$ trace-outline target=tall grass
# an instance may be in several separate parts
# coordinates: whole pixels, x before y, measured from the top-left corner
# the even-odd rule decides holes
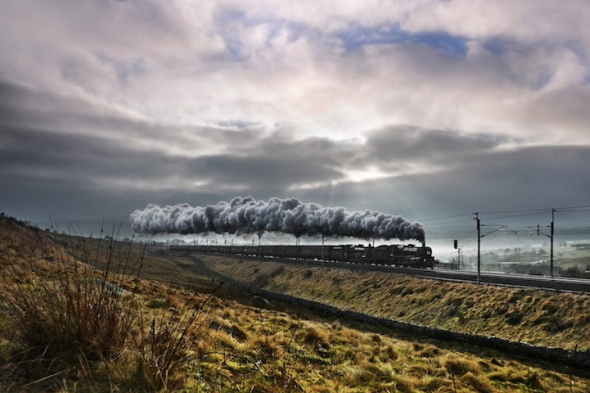
[[[184,310],[170,314],[161,314],[152,316],[148,333],[143,327],[143,317],[138,320],[141,327],[139,331],[139,340],[136,341],[136,345],[139,350],[139,365],[144,376],[158,388],[168,387],[173,373],[177,370],[181,362],[188,359],[194,337],[202,327],[202,323],[196,323],[200,314],[213,294],[206,297],[190,311]]]
[[[6,278],[0,286],[0,301],[5,307],[12,341],[20,344],[18,360],[13,354],[13,365],[21,368],[34,366],[40,370],[29,377],[37,383],[47,382],[47,376],[63,377],[63,373],[74,372],[89,380],[91,363],[113,364],[125,355],[127,360],[132,359],[140,372],[135,377],[141,379],[140,385],[157,389],[165,388],[181,362],[187,356],[191,343],[186,339],[193,328],[202,304],[191,312],[179,310],[176,317],[170,317],[161,312],[159,316],[147,315],[143,307],[140,275],[143,265],[146,246],[116,242],[116,236],[102,237],[102,230],[101,237],[93,241],[79,237],[70,237],[67,243],[59,236],[41,242],[43,251],[41,258],[28,257],[28,269],[18,265],[5,267]],[[151,319],[152,323],[149,329],[144,328],[144,320]]]
[[[106,265],[103,271],[96,269],[102,246],[98,245],[95,263],[82,263],[67,254],[65,250],[54,243],[48,243],[44,249],[45,257],[51,261],[51,268],[45,276],[35,275],[35,260],[30,259],[30,271],[16,270],[9,270],[14,286],[2,291],[3,297],[16,324],[15,332],[34,356],[42,354],[48,358],[75,359],[81,356],[89,360],[110,359],[125,347],[137,318],[137,310],[135,290],[124,289],[124,285],[130,281],[128,276],[112,273],[113,266],[134,265],[133,277],[138,278],[141,270],[141,259],[135,263],[128,261],[114,261],[114,240],[106,246]],[[88,250],[84,250],[84,254],[89,255]]]

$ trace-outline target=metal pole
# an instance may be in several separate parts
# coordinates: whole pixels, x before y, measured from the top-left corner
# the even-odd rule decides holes
[[[322,269],[324,266],[325,257],[324,254],[324,235],[322,232],[322,265]]]
[[[477,258],[477,284],[481,284],[481,257],[480,253],[481,239],[480,218],[479,220],[478,212],[475,213],[476,218],[475,218],[477,225],[477,236],[478,240],[477,245],[478,245]]]
[[[550,275],[553,280],[554,277],[554,214],[556,210],[552,208],[552,218],[550,230]]]

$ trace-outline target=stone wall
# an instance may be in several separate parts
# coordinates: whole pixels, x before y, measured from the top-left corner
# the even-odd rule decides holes
[[[585,370],[590,370],[590,351],[567,350],[560,348],[552,348],[532,345],[527,343],[511,341],[495,337],[456,332],[383,318],[348,310],[338,308],[327,304],[295,297],[288,295],[269,291],[246,284],[209,269],[210,276],[269,300],[278,300],[299,307],[313,310],[342,319],[352,320],[386,327],[413,334],[437,339],[445,341],[453,341],[478,346],[485,347],[515,355],[523,356],[556,363]]]

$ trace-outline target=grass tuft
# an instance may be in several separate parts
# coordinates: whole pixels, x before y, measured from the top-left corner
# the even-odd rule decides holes
[[[202,304],[191,313],[185,312],[175,314],[171,310],[181,303],[171,295],[161,304],[153,300],[144,305],[148,310],[167,305],[166,317],[151,317],[151,327],[145,331],[143,321],[147,317],[142,310],[142,300],[138,294],[139,277],[143,265],[144,249],[132,254],[130,248],[117,250],[114,237],[106,237],[95,242],[96,249],[90,249],[85,240],[61,244],[56,239],[44,240],[41,254],[23,255],[23,262],[2,266],[4,276],[0,283],[0,304],[3,310],[1,322],[4,332],[0,345],[10,341],[11,347],[2,345],[2,364],[13,376],[15,386],[57,389],[58,381],[74,377],[82,384],[92,385],[92,368],[98,376],[101,372],[94,365],[101,364],[102,369],[116,370],[122,361],[135,361],[138,371],[134,385],[159,388],[166,387],[183,359],[187,358],[190,345],[187,338],[195,328],[194,323]],[[71,255],[82,256],[82,262]],[[132,360],[129,353],[137,354]]]
[[[480,372],[480,368],[478,364],[474,362],[462,359],[446,359],[444,366],[448,373],[452,375],[458,376],[462,376],[468,373],[474,373],[476,374]]]
[[[2,290],[3,300],[7,305],[9,314],[14,320],[16,328],[14,332],[30,350],[29,355],[34,357],[42,355],[49,358],[62,357],[73,359],[82,356],[90,360],[109,359],[117,355],[127,342],[130,336],[130,332],[135,322],[135,294],[120,287],[121,278],[113,282],[109,281],[109,275],[105,274],[98,278],[95,270],[68,259],[58,259],[57,266],[52,275],[41,278],[14,270],[11,275],[15,283],[10,290]]]
[[[493,393],[497,391],[486,377],[474,375],[472,372],[468,372],[468,373],[462,376],[461,381],[468,386],[469,386],[472,391],[480,393]]]

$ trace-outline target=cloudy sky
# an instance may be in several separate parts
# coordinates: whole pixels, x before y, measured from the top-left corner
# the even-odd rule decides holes
[[[259,199],[294,197],[326,206],[343,206],[352,210],[370,209],[417,219],[481,211],[530,209],[590,205],[590,6],[587,0],[447,0],[352,1],[200,0],[60,0],[48,1],[4,0],[0,17],[0,211],[29,220],[88,220],[102,217],[126,220],[130,213],[151,203],[204,205],[249,194]]]

